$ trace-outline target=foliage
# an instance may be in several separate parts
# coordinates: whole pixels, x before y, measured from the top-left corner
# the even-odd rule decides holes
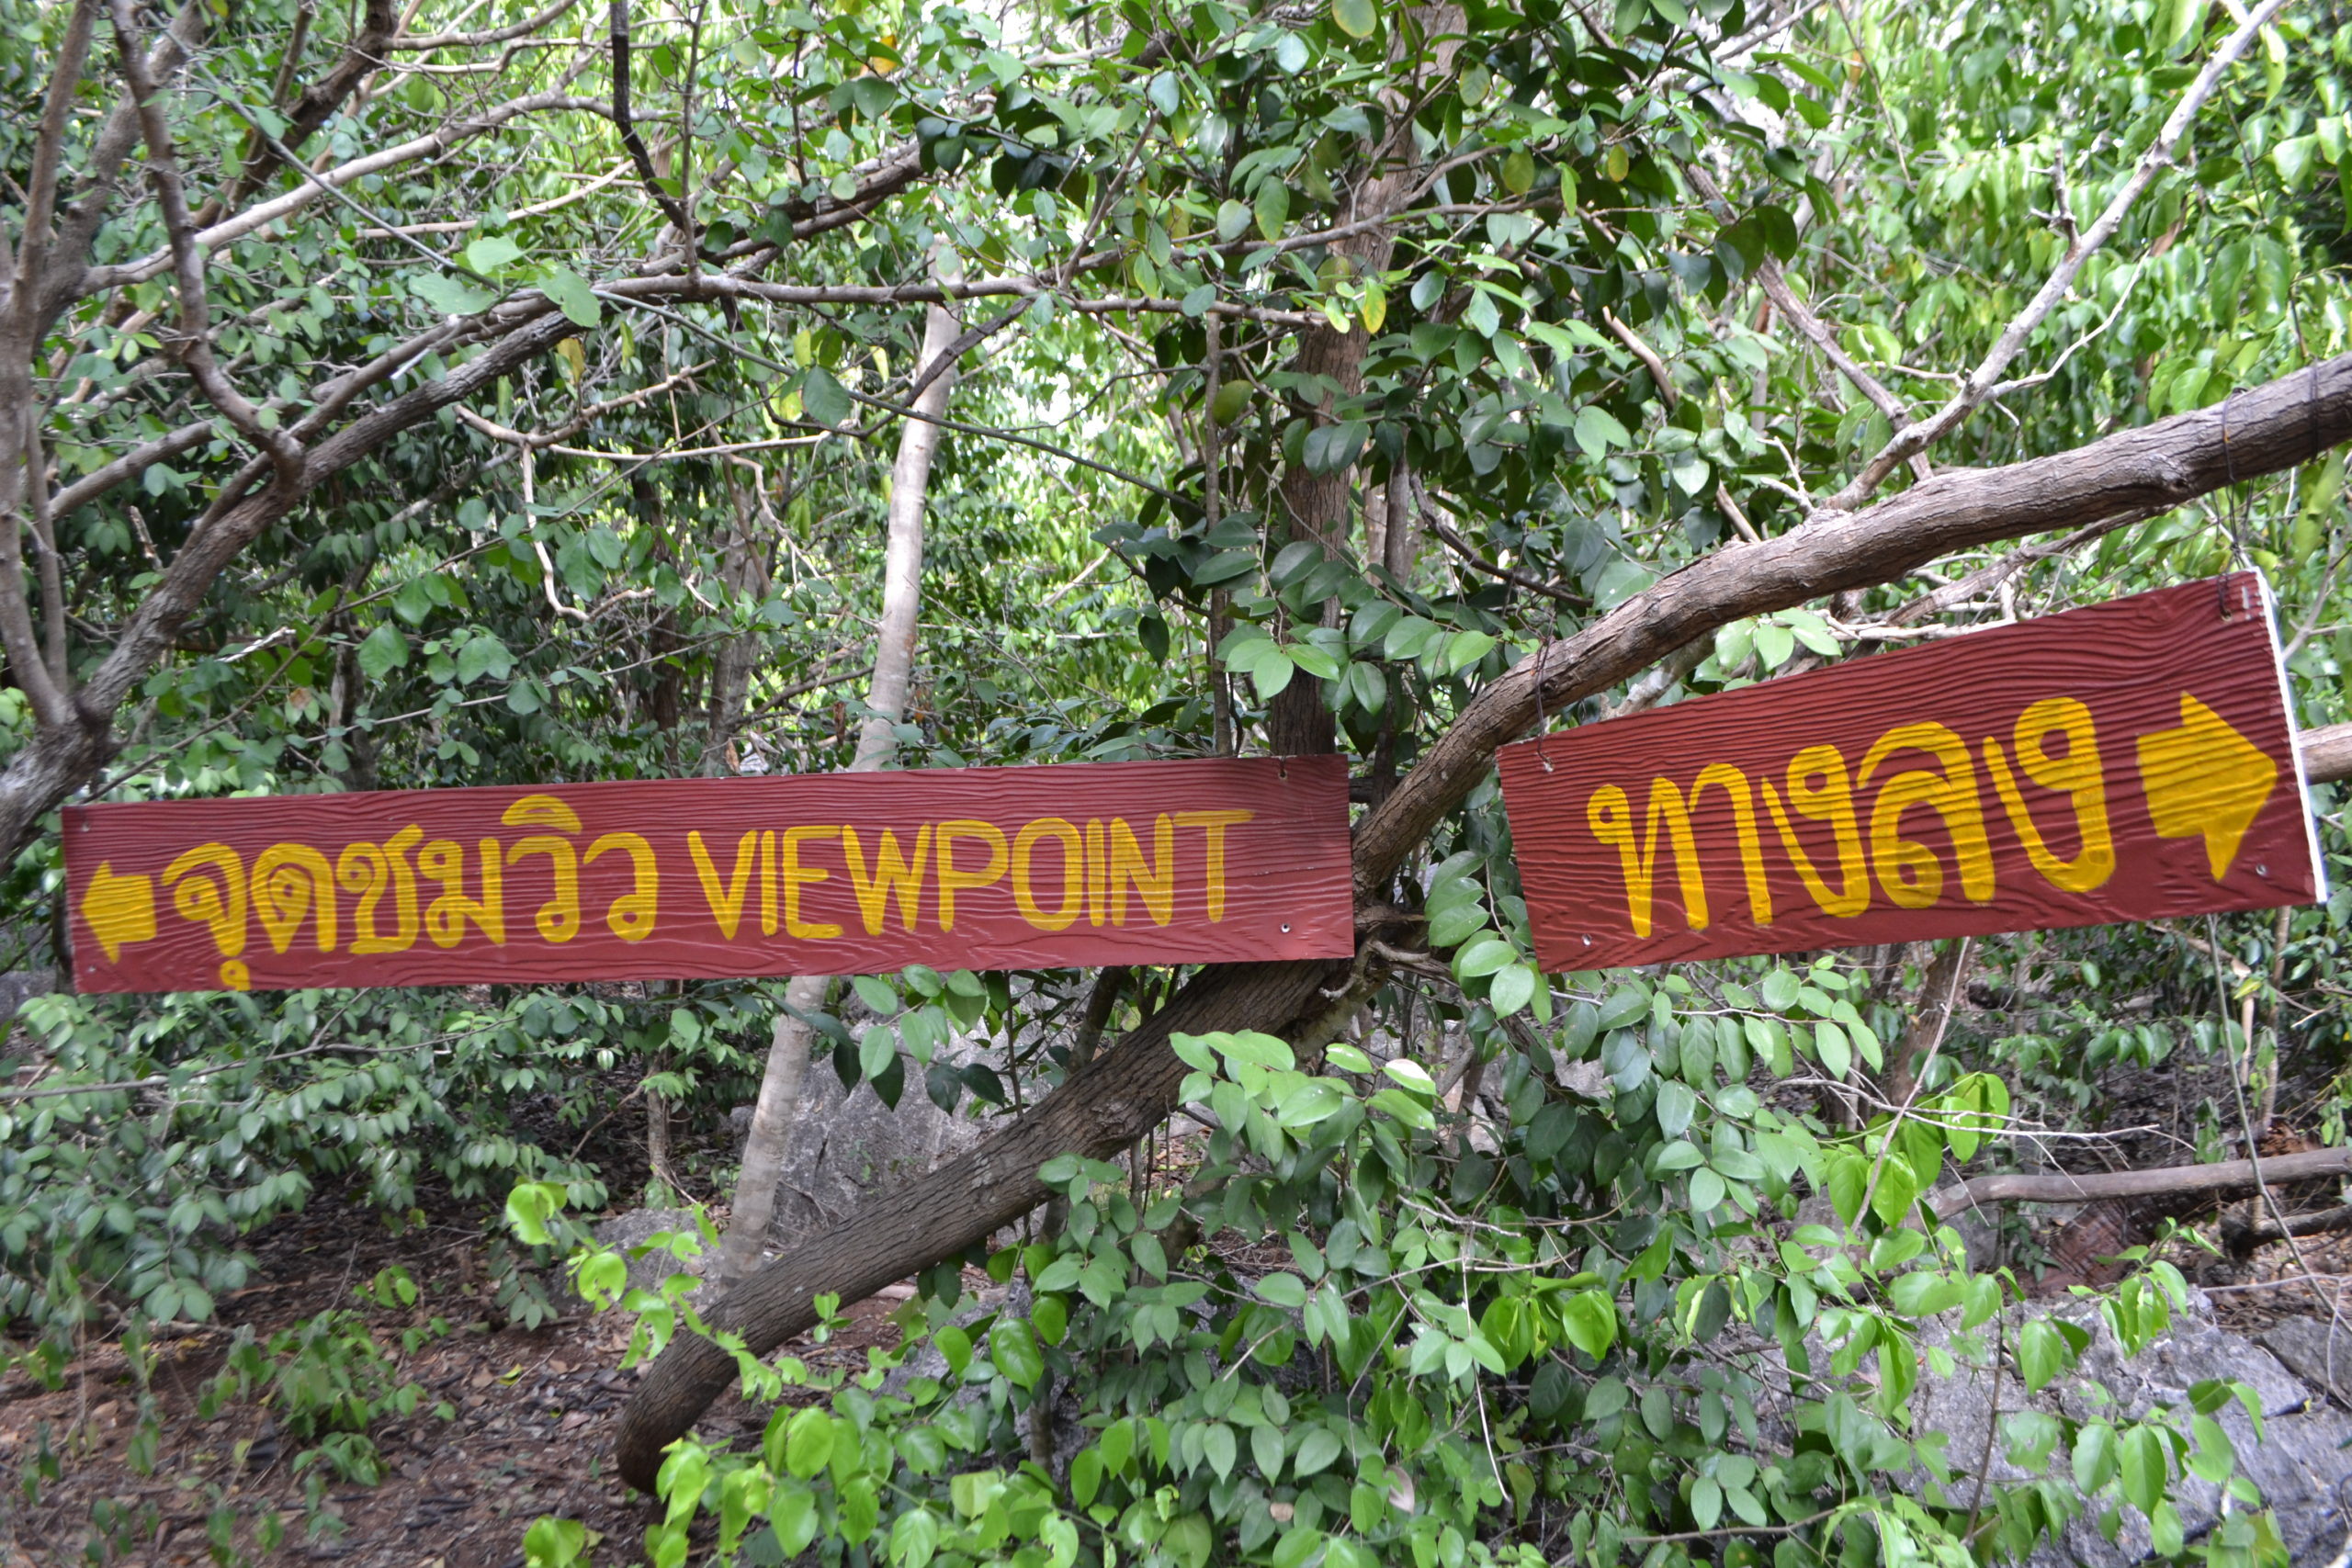
[[[1782,536],[1981,364],[2091,228],[2243,12],[2154,0],[1773,8],[1742,0],[1396,6],[710,6],[634,17],[639,167],[616,126],[603,16],[421,5],[355,94],[300,128],[291,111],[365,23],[284,3],[187,12],[203,40],[165,92],[173,141],[209,223],[209,343],[266,419],[235,419],[189,372],[164,210],[105,131],[120,87],[100,63],[67,96],[66,197],[98,203],[86,272],[31,328],[8,465],[58,503],[6,514],[35,548],[0,591],[41,623],[0,694],[0,820],[16,825],[0,910],[12,967],[61,965],[61,802],[827,769],[846,761],[879,591],[888,442],[913,384],[918,290],[946,279],[975,339],[927,500],[922,670],[897,733],[906,761],[958,766],[1207,753],[1222,688],[1249,747],[1302,692],[1327,706],[1365,792],[1385,791],[1489,680],[1738,536]],[[2028,1320],[2017,1276],[1973,1269],[1917,1206],[1943,1175],[2011,1162],[2018,1133],[2095,1130],[2117,1082],[2181,1062],[2226,1070],[2195,1116],[2203,1153],[2246,1141],[2266,1090],[2339,1140],[2346,1081],[2343,940],[2352,893],[2291,916],[1993,941],[1914,1104],[1838,1111],[1901,1053],[1924,951],[1552,977],[1534,963],[1500,799],[1485,781],[1382,896],[1427,922],[1354,1043],[1193,1041],[1188,1097],[1219,1130],[1189,1194],[1122,1195],[1108,1166],[1057,1161],[1064,1229],[988,1261],[1031,1305],[958,1315],[953,1262],[926,1276],[933,1375],[826,1381],[744,1359],[755,1394],[807,1384],[756,1454],[686,1446],[671,1459],[653,1558],[795,1551],[929,1561],[1392,1562],[1939,1561],[2018,1555],[2075,1512],[2143,1516],[2163,1547],[2238,1562],[2276,1555],[2254,1510],[2185,1548],[2170,1502],[2186,1475],[2228,1480],[2227,1388],[2143,1421],[2020,1419],[2003,1437],[2032,1482],[1988,1487],[1914,1420],[1919,1381],[2006,1356],[2031,1385],[2064,1377],[2093,1311],[2129,1346],[2180,1311],[2179,1278],[2157,1257],[2099,1303]],[[33,1001],[12,1026],[0,1116],[0,1319],[34,1370],[54,1379],[81,1335],[205,1319],[250,1267],[240,1239],[338,1179],[401,1224],[434,1191],[509,1213],[500,1304],[526,1325],[553,1313],[536,1269],[581,1243],[569,1220],[662,1179],[595,1138],[624,1109],[707,1125],[749,1094],[779,993],[753,982]],[[2298,0],[2262,31],[1935,464],[1985,467],[2063,450],[2351,347],[2352,32],[2340,0]],[[2342,455],[2272,481],[1719,627],[1648,698],[1714,693],[1910,640],[2256,564],[2270,576],[2304,721],[2352,718]],[[818,1026],[842,1080],[966,1114],[1016,1113],[1071,1066],[1056,1036],[1087,978],[912,971],[846,983]],[[380,1348],[334,1315],[232,1358],[238,1386],[315,1427],[323,1467],[365,1471],[355,1428],[399,1389]],[[0,212],[20,231],[44,99],[74,7],[0,6]],[[266,430],[299,430],[321,473],[199,581],[174,578],[253,496]],[[581,1284],[640,1312],[636,1358],[700,1320],[589,1258]],[[1019,1426],[1049,1390],[1082,1417],[1075,1460],[1023,1463]],[[548,1519],[523,1542],[533,1563],[584,1561],[586,1532]],[[96,716],[43,713],[42,665]],[[1301,507],[1317,481],[1347,492],[1340,525]],[[1598,718],[1623,689],[1546,722]]]

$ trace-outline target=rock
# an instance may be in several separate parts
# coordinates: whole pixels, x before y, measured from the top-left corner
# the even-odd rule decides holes
[[[2338,1327],[2310,1317],[2289,1317],[2259,1333],[2254,1337],[2296,1376],[2334,1398],[2339,1405],[2352,1407],[2346,1390],[2352,1390],[2352,1322]]]
[[[0,1028],[4,1028],[14,1017],[25,1001],[34,997],[50,994],[57,988],[57,975],[53,969],[0,971]]]
[[[2264,1346],[2217,1326],[2202,1292],[2137,1357],[2127,1358],[2098,1311],[2072,1301],[2013,1313],[2007,1338],[2014,1347],[2020,1327],[2034,1315],[2063,1317],[2093,1336],[2073,1372],[2027,1396],[2011,1363],[1997,1381],[2000,1418],[2029,1410],[2120,1422],[2143,1416],[2154,1407],[2185,1408],[2191,1385],[2214,1380],[2244,1382],[2253,1389],[2266,1425],[2259,1439],[2245,1410],[2233,1400],[2214,1413],[2247,1475],[2260,1490],[2296,1562],[2326,1562],[2343,1543],[2348,1525],[2336,1489],[2352,1476],[2352,1456],[2338,1446],[2352,1438],[2352,1416],[2326,1405]],[[1945,1436],[1944,1461],[1962,1474],[1953,1482],[1957,1503],[1967,1505],[1994,1417],[1994,1372],[1962,1362],[1951,1377],[1922,1377],[1916,1430]],[[2116,1541],[2106,1540],[2095,1515],[2085,1513],[2028,1559],[2028,1568],[2124,1568],[2148,1560],[2153,1551],[2144,1519],[2127,1506]],[[2222,1489],[2191,1475],[2179,1479],[2172,1494],[2188,1542],[2196,1543],[2220,1522]],[[1984,1472],[1993,1485],[2034,1480],[2009,1461],[1996,1434]],[[1921,1345],[1951,1348],[1951,1336],[1940,1324],[1922,1327]],[[2053,1458],[2053,1474],[2071,1489],[2064,1450]],[[1925,1491],[1931,1483],[1922,1473],[1912,1478],[1912,1490]]]

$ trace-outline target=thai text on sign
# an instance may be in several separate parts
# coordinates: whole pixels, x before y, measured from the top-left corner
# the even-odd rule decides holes
[[[185,990],[882,972],[914,964],[979,969],[1349,956],[1354,944],[1344,763],[1322,758],[1117,763],[222,799],[69,808],[64,822],[77,986],[85,990]]]
[[[1565,970],[2168,917],[2314,901],[2325,891],[2265,585],[2244,574],[2145,594],[1847,663],[1512,746],[1500,758],[1504,789],[1538,956],[1547,969]]]

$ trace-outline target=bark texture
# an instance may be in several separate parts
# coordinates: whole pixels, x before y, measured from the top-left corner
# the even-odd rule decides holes
[[[867,706],[850,773],[882,771],[895,759],[896,726],[903,717],[911,683],[921,609],[921,577],[928,479],[943,432],[940,424],[955,378],[954,351],[959,324],[951,309],[935,303],[929,308],[917,369],[927,379],[912,408],[922,417],[905,421],[894,462],[888,517],[884,597]],[[731,1286],[757,1265],[773,1222],[778,1183],[790,1159],[794,1111],[801,1102],[813,1031],[808,1019],[824,1005],[826,976],[801,976],[788,985],[784,1010],[775,1021],[771,1047],[746,1139],[730,1218],[718,1259],[719,1279]]]
[[[2352,1147],[2335,1147],[2264,1158],[2083,1175],[2011,1173],[1980,1177],[1936,1190],[1926,1200],[1937,1214],[1947,1218],[1970,1208],[2000,1201],[2079,1203],[2109,1199],[2251,1190],[2256,1186],[2352,1173]]]
[[[1997,469],[1951,471],[1858,513],[1824,512],[1785,536],[1726,547],[1656,585],[1542,656],[1541,711],[1553,713],[1623,682],[1724,623],[1887,580],[1953,550],[2125,516],[2152,517],[2206,492],[2297,465],[2352,438],[2352,355],[2346,355],[2230,398],[2226,446],[2220,406],[2116,434],[2075,450]],[[812,1323],[812,1295],[832,1290],[851,1300],[953,1256],[1046,1198],[1036,1168],[1063,1151],[1102,1156],[1124,1147],[1170,1112],[1184,1069],[1168,1044],[1169,1034],[1244,1027],[1279,1029],[1321,1008],[1317,964],[1217,966],[1202,970],[1167,1010],[1123,1040],[988,1145],[770,1265],[719,1303],[712,1319],[762,1355]],[[1483,776],[1497,748],[1526,732],[1539,713],[1534,656],[1488,684],[1355,832],[1354,868],[1359,908],[1378,903],[1408,854]],[[624,1479],[650,1491],[665,1447],[684,1432],[732,1376],[732,1359],[704,1339],[681,1336],[656,1362],[621,1420],[617,1456]],[[2301,1175],[2290,1157],[2264,1162],[2266,1176]],[[2326,1156],[2352,1169],[2352,1150]]]

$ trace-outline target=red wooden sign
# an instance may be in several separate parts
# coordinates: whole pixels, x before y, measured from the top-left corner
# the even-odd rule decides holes
[[[1502,753],[1501,773],[1537,953],[1545,968],[1559,971],[2138,919],[2311,902],[2325,895],[2266,587],[2245,574],[2169,589],[1852,662],[1522,743]]]
[[[63,814],[77,986],[85,991],[232,989],[882,972],[912,964],[978,969],[1351,956],[1354,944],[1344,762],[1317,758],[1198,761],[349,794],[82,807]]]

